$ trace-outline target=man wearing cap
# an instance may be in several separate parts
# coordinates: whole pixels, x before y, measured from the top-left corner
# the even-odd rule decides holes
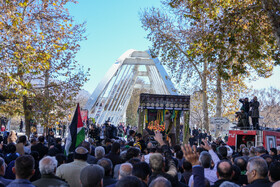
[[[87,160],[88,150],[83,147],[77,147],[74,154],[74,161],[70,163],[64,164],[63,164],[57,168],[56,173],[57,176],[63,179],[72,187],[77,187],[81,186],[80,180],[80,176],[77,174],[80,173],[82,169],[89,165],[86,161]]]
[[[104,171],[103,167],[102,167],[98,165],[94,164],[95,165],[91,165],[87,166],[81,170],[80,175],[80,180],[82,184],[82,187],[102,187],[103,185]]]

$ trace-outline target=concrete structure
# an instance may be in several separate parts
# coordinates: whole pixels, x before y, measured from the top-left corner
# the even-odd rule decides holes
[[[155,94],[178,95],[166,71],[157,58],[152,58],[149,51],[138,51],[130,49],[117,59],[117,60],[111,67],[100,82],[88,100],[85,107],[89,112],[89,117],[93,117],[98,124],[103,124],[106,120],[110,119],[111,123],[116,125],[120,122],[124,121],[126,110],[130,100],[134,88],[142,88],[149,89],[151,93]],[[140,77],[144,77],[148,78],[148,84],[136,84],[137,78]]]

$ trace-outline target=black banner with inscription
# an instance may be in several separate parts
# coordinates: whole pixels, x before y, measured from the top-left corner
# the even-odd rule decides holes
[[[146,109],[150,109],[163,110],[161,109],[168,110],[178,110],[185,111],[190,110],[190,96],[172,95],[167,95],[151,94],[147,94],[141,93],[140,96],[140,104],[139,108]]]

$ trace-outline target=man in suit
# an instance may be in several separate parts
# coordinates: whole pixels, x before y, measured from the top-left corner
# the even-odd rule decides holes
[[[38,139],[39,143],[35,145],[31,146],[31,151],[37,151],[39,154],[39,160],[41,160],[46,154],[47,156],[48,150],[48,146],[47,148],[44,144],[45,139],[44,136],[40,136]]]
[[[111,160],[110,160],[106,158],[104,158],[100,159],[97,163],[99,165],[104,168],[105,174],[104,178],[103,179],[103,185],[106,186],[114,184],[118,181],[114,179],[113,179],[111,175],[112,175],[113,164],[112,164]]]

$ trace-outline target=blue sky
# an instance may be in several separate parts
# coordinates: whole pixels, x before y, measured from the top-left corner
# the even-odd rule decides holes
[[[79,63],[85,67],[91,69],[90,74],[89,81],[85,84],[84,89],[92,93],[97,85],[109,68],[123,53],[129,49],[143,50],[147,50],[151,44],[146,38],[147,33],[142,29],[139,17],[139,11],[144,8],[153,6],[158,7],[160,6],[160,0],[79,0],[79,4],[72,4],[69,7],[70,14],[74,16],[74,19],[80,22],[87,21],[87,40],[81,43],[81,49],[76,57]],[[267,79],[261,79],[253,83],[249,83],[256,89],[272,86],[276,87],[280,89],[280,68],[278,67],[271,78]]]
[[[93,0],[80,0],[78,4],[72,4],[69,9],[71,15],[73,15],[78,22],[85,21],[87,22],[87,40],[81,43],[81,49],[77,56],[77,59],[81,65],[87,68],[91,68],[90,75],[90,82],[89,80],[83,88],[91,93],[92,93],[94,89],[112,64],[125,52],[130,49],[143,50],[147,50],[151,43],[145,38],[147,33],[142,29],[140,20],[139,19],[139,10],[144,8],[154,6],[160,6],[160,0],[99,0],[101,1]]]

